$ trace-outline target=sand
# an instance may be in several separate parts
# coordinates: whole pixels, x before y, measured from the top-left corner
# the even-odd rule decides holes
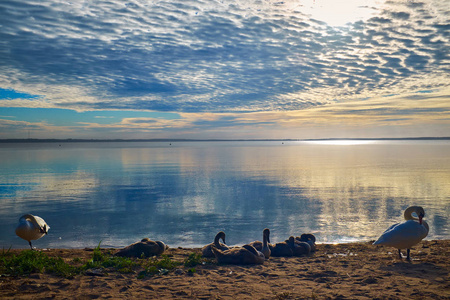
[[[370,243],[328,244],[317,244],[317,252],[307,257],[271,258],[262,265],[252,266],[241,266],[208,264],[196,266],[196,273],[188,274],[188,268],[182,266],[164,275],[155,275],[138,280],[137,273],[125,274],[114,271],[93,275],[97,273],[78,275],[71,279],[45,274],[34,274],[24,277],[0,276],[0,299],[94,299],[101,298],[124,299],[307,299],[450,299],[450,239],[438,241],[425,241],[414,247],[411,253],[413,260],[409,262],[398,258],[396,249],[380,246],[374,246]],[[92,258],[92,249],[46,249],[48,256],[59,256],[69,262],[76,258],[84,260]],[[201,250],[176,248],[165,251],[174,260],[183,261],[189,254]],[[23,250],[11,250],[18,252]]]

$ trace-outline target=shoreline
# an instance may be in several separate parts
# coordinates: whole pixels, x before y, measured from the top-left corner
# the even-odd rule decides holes
[[[183,299],[375,299],[450,299],[450,240],[424,240],[411,250],[412,261],[399,260],[396,249],[387,247],[371,245],[371,242],[359,242],[332,244],[317,244],[317,251],[309,256],[301,257],[272,257],[261,265],[252,266],[205,264],[196,266],[192,272],[186,267],[182,266],[166,273],[149,276],[139,279],[136,272],[128,273],[121,273],[115,270],[107,270],[99,274],[80,274],[71,279],[44,273],[34,273],[28,276],[0,276],[0,299],[40,299],[45,298],[64,299],[75,298],[79,299],[112,298]],[[83,249],[49,249],[41,251],[49,256],[62,258],[69,263],[92,258],[93,248]],[[181,248],[170,248],[164,253],[175,261],[183,261],[192,253],[201,253],[199,248]],[[100,248],[106,254],[118,248]],[[10,249],[12,253],[17,254],[27,249]]]

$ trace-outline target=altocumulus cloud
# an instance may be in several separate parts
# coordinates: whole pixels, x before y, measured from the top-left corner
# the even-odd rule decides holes
[[[43,96],[36,99],[8,99],[8,104],[0,100],[0,105],[53,107],[79,110],[100,110],[105,109],[169,111],[184,113],[211,112],[219,113],[242,112],[293,111],[352,99],[441,88],[449,79],[448,39],[449,35],[448,4],[444,1],[388,1],[371,9],[373,16],[341,26],[331,26],[307,13],[301,1],[199,1],[195,0],[159,1],[62,1],[52,0],[32,1],[1,0],[0,8],[0,87]],[[214,122],[224,123],[236,120],[221,117]],[[150,120],[135,120],[136,125],[141,122],[148,124]]]

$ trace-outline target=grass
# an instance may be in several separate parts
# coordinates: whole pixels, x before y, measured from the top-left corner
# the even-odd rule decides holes
[[[101,269],[114,272],[127,273],[133,273],[142,270],[138,274],[138,278],[143,278],[147,276],[164,275],[175,269],[186,267],[188,275],[196,272],[195,266],[213,262],[202,258],[201,254],[192,253],[182,262],[176,261],[167,255],[162,255],[158,257],[144,258],[140,259],[114,256],[111,250],[102,251],[99,244],[93,251],[92,258],[85,262],[78,258],[72,259],[71,263],[67,263],[60,257],[50,257],[44,252],[32,250],[24,250],[17,254],[12,253],[9,249],[0,253],[0,275],[21,276],[25,276],[34,273],[41,273],[52,274],[68,278],[72,278],[77,275],[83,274],[90,269]]]
[[[45,254],[39,251],[25,250],[16,255],[12,254],[9,250],[7,252],[3,251],[0,255],[0,270],[1,274],[6,274],[16,276],[27,275],[33,273],[47,273],[70,278],[79,273],[78,268],[65,263],[63,259],[59,257],[49,257]]]
[[[195,253],[191,253],[188,258],[184,261],[184,266],[190,268],[194,267],[198,265],[206,263],[206,261],[202,256],[201,254]]]

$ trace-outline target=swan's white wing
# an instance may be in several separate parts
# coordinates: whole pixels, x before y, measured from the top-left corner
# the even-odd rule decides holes
[[[374,244],[380,244],[394,247],[400,249],[410,248],[421,241],[427,235],[428,231],[424,226],[413,220],[410,220],[405,222],[393,225],[386,230]]]
[[[40,228],[44,229],[45,226],[46,232],[50,229],[50,227],[42,218],[38,216],[34,216],[35,219],[37,223],[40,227]]]

